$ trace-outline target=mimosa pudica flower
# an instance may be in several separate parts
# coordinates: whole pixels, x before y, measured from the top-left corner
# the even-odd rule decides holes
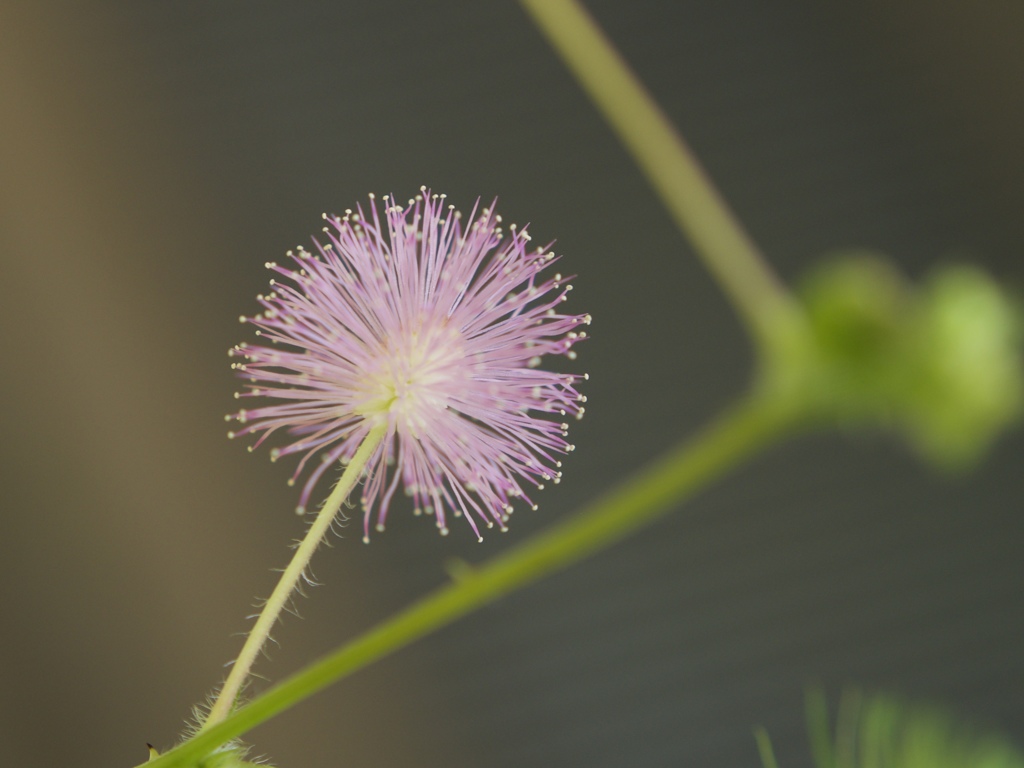
[[[297,511],[304,514],[315,485],[328,470],[350,460],[371,429],[386,422],[385,436],[367,465],[362,497],[366,541],[373,517],[381,531],[398,487],[413,499],[414,513],[433,515],[442,535],[447,533],[448,514],[465,517],[479,537],[481,524],[504,529],[516,499],[536,509],[531,492],[561,479],[560,456],[575,449],[567,440],[567,416],[582,417],[585,399],[575,388],[584,375],[549,372],[539,367],[545,355],[576,356],[573,345],[585,338],[590,316],[565,314],[560,309],[572,287],[561,274],[542,275],[559,258],[546,248],[531,248],[527,229],[510,226],[507,238],[493,208],[475,206],[467,221],[441,196],[424,189],[403,208],[385,195],[382,207],[371,194],[369,204],[326,219],[326,242],[315,241],[315,253],[302,248],[287,252],[295,266],[265,265],[279,276],[271,280],[271,293],[257,297],[263,312],[243,318],[267,344],[238,344],[228,354],[241,359],[232,365],[248,384],[236,397],[267,399],[271,402],[228,415],[242,425],[228,436],[259,435],[250,451],[280,430],[296,439],[271,451],[271,460],[294,453],[302,456],[289,483],[295,483],[309,463],[315,464],[303,486]]]

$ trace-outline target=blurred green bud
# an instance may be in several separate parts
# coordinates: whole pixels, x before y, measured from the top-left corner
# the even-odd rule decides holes
[[[918,353],[919,372],[905,407],[909,437],[923,454],[941,463],[955,466],[971,461],[984,451],[1001,430],[1019,418],[1024,400],[1024,377],[1020,354],[1022,319],[1019,305],[1012,303],[989,277],[976,268],[961,266],[940,270],[928,282],[916,306],[913,343]]]
[[[962,266],[939,269],[920,289],[909,284],[886,259],[868,252],[852,252],[832,259],[814,271],[803,284],[800,293],[806,314],[806,326],[777,346],[771,359],[770,383],[796,407],[814,418],[856,427],[878,426],[900,430],[920,454],[944,467],[960,467],[977,460],[998,434],[1020,416],[1024,402],[1024,370],[1021,358],[1021,310],[981,270]]]
[[[889,422],[892,417],[894,395],[904,386],[900,342],[901,331],[906,320],[908,299],[906,287],[900,275],[882,260],[865,254],[858,254],[830,262],[810,275],[800,290],[809,323],[809,337],[802,340],[806,347],[801,351],[804,369],[799,383],[805,391],[800,393],[811,410],[848,423],[856,423],[864,420]]]

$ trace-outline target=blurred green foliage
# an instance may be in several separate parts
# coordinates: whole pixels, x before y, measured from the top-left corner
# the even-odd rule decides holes
[[[1020,305],[981,270],[968,266],[949,266],[934,271],[920,288],[907,282],[885,258],[869,252],[851,252],[826,261],[801,284],[799,293],[808,322],[773,348],[769,361],[768,384],[810,418],[851,427],[881,427],[898,430],[923,457],[944,468],[960,469],[976,462],[999,434],[1019,419],[1024,403],[1024,368],[1020,352],[1024,319]]]
[[[887,694],[865,696],[855,689],[848,689],[841,698],[835,729],[832,729],[824,692],[817,688],[809,690],[807,697],[807,719],[812,751],[817,768],[1024,768],[1024,756],[1005,738],[961,722],[942,709],[930,704],[912,703]],[[775,768],[776,763],[766,734],[761,729],[758,734],[758,742],[765,768]]]

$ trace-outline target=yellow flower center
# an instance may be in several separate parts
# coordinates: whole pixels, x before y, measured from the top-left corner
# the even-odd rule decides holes
[[[365,384],[361,389],[366,398],[356,405],[356,412],[369,419],[378,420],[393,417],[399,430],[414,435],[424,428],[433,416],[447,409],[452,394],[460,390],[464,376],[462,340],[459,334],[445,325],[424,334],[422,323],[417,327],[387,340],[382,346],[373,370],[366,371]]]

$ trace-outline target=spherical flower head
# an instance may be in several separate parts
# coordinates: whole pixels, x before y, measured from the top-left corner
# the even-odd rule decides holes
[[[584,376],[550,372],[538,367],[545,355],[575,357],[574,344],[585,338],[589,315],[570,315],[560,312],[571,286],[562,275],[546,272],[559,259],[546,248],[531,248],[528,232],[512,225],[506,238],[494,209],[475,206],[467,222],[444,198],[425,189],[404,208],[383,197],[383,212],[371,194],[369,205],[327,220],[325,243],[315,241],[315,254],[301,248],[288,254],[295,268],[266,264],[284,280],[271,279],[271,293],[257,297],[264,311],[244,318],[270,346],[241,344],[228,353],[243,360],[232,365],[248,383],[236,398],[271,398],[271,403],[229,415],[242,425],[228,436],[259,435],[251,450],[281,429],[296,440],[271,452],[272,461],[289,453],[302,455],[290,483],[294,483],[314,455],[321,458],[304,484],[297,511],[304,513],[315,485],[329,468],[349,461],[372,429],[386,424],[385,435],[368,463],[362,497],[366,538],[374,515],[381,531],[399,485],[413,499],[414,513],[434,515],[438,529],[446,535],[448,515],[465,516],[479,538],[480,524],[504,528],[517,499],[535,508],[530,493],[561,478],[559,457],[575,448],[566,441],[567,417],[582,417],[585,399],[575,387]]]

